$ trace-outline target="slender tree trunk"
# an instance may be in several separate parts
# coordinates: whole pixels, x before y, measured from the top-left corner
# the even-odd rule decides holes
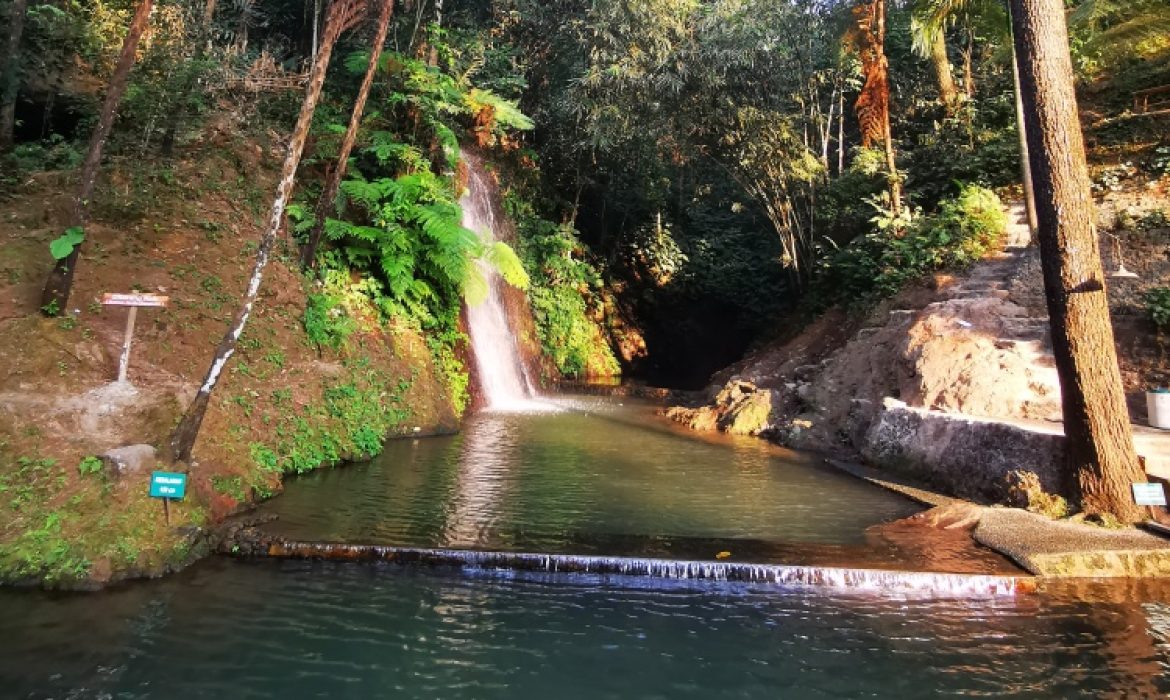
[[[1036,194],[1040,246],[1056,363],[1062,391],[1068,476],[1086,513],[1111,513],[1126,522],[1139,521],[1143,514],[1131,498],[1130,483],[1146,480],[1136,455],[1118,364],[1094,219],[1094,210],[1076,99],[1063,0],[1011,0],[1014,36]]]
[[[27,0],[13,0],[8,15],[9,27],[2,72],[0,76],[0,146],[0,152],[8,150],[12,147],[14,140],[15,118],[15,109],[19,88],[19,66],[20,46],[27,7]]]
[[[441,29],[442,25],[443,0],[434,0],[435,14],[435,27]],[[428,64],[432,67],[437,66],[438,60],[438,53],[436,44],[437,37],[432,39],[428,60]]]
[[[1019,64],[1014,48],[1012,58],[1013,81],[1021,166],[1021,177],[1024,194],[1024,201],[1027,221],[1032,237],[1037,235],[1038,225],[1034,187],[1026,125],[1026,117],[1021,88]]]
[[[967,35],[966,47],[963,53],[963,70],[964,90],[968,101],[973,100],[975,96],[975,88],[973,62],[974,42],[974,31],[968,28]]]
[[[239,339],[246,326],[257,298],[265,269],[284,219],[285,209],[292,192],[296,173],[323,84],[333,48],[340,34],[358,21],[364,6],[364,0],[341,0],[330,5],[327,12],[324,31],[316,62],[313,66],[301,109],[288,146],[276,195],[271,208],[268,226],[260,240],[252,273],[241,305],[215,352],[211,365],[199,390],[172,435],[170,447],[174,458],[188,462],[212,393],[227,362],[234,353]]]
[[[839,98],[838,131],[838,177],[844,173],[845,165],[845,155],[846,151],[845,142],[845,97],[844,88],[842,87]]]
[[[73,204],[71,225],[84,228],[88,222],[90,202],[98,174],[103,149],[113,125],[118,107],[127,86],[139,42],[148,25],[153,0],[140,0],[124,41],[99,117],[98,123],[91,136],[81,169],[78,187]],[[65,310],[71,290],[75,269],[78,262],[81,245],[76,245],[68,257],[57,261],[49,276],[42,294],[42,310],[60,312]]]
[[[336,165],[329,174],[315,211],[315,223],[302,253],[302,265],[309,268],[315,266],[317,250],[323,234],[326,217],[335,205],[341,182],[345,175],[349,157],[357,137],[367,100],[378,68],[380,56],[383,50],[395,0],[383,0],[372,45],[368,66],[353,107],[351,118],[344,136]]]
[[[959,93],[955,83],[947,51],[945,33],[940,30],[934,33],[934,39],[931,44],[930,51],[930,58],[939,87],[940,99],[948,116],[952,116],[956,113],[960,100]]]
[[[312,65],[315,65],[318,57],[319,29],[319,23],[321,12],[320,0],[313,0],[312,44],[311,49]]]

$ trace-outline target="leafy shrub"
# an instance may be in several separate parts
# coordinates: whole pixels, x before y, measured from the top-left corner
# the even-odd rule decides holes
[[[102,469],[102,462],[100,458],[92,455],[83,458],[80,462],[78,466],[79,473],[83,475],[87,475],[100,473]]]
[[[309,340],[320,349],[326,347],[336,350],[340,348],[348,337],[356,330],[357,324],[348,314],[339,296],[327,293],[313,293],[308,296],[303,325]]]
[[[994,192],[976,185],[965,185],[956,198],[944,200],[933,215],[911,217],[901,230],[891,224],[892,216],[880,209],[872,230],[821,261],[813,295],[816,304],[828,305],[836,303],[854,304],[868,302],[895,294],[907,284],[932,271],[971,265],[998,245],[1006,229],[1006,219],[1000,200]]]
[[[1159,329],[1170,330],[1170,287],[1155,287],[1146,292],[1145,298],[1147,311],[1151,319]]]
[[[529,294],[538,336],[545,356],[551,359],[559,372],[566,376],[613,376],[621,373],[603,329],[596,319],[602,314],[591,313],[590,305],[600,306],[593,293],[602,287],[602,279],[597,269],[581,257],[583,248],[577,239],[577,232],[569,225],[560,226],[537,215],[532,204],[512,192],[505,199],[505,208],[519,227],[522,258],[531,278]]]

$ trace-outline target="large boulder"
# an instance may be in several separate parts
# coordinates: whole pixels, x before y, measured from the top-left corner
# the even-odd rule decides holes
[[[749,382],[738,380],[731,380],[718,392],[712,405],[697,408],[673,407],[666,412],[667,416],[696,430],[707,431],[717,430],[740,435],[758,435],[770,427],[778,412],[779,394],[773,390],[760,388]]]

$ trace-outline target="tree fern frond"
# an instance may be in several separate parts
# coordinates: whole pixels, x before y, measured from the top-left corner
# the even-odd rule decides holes
[[[461,293],[466,303],[473,306],[483,303],[489,296],[489,288],[487,279],[479,265],[468,265],[461,284]]]
[[[530,282],[529,276],[524,269],[523,264],[512,248],[502,241],[497,241],[488,246],[483,257],[501,276],[508,284],[519,289],[527,289]]]

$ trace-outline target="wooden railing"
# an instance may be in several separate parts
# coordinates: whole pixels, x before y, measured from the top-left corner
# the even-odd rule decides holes
[[[1133,113],[1140,114],[1167,109],[1170,109],[1170,85],[1164,85],[1134,92]]]

